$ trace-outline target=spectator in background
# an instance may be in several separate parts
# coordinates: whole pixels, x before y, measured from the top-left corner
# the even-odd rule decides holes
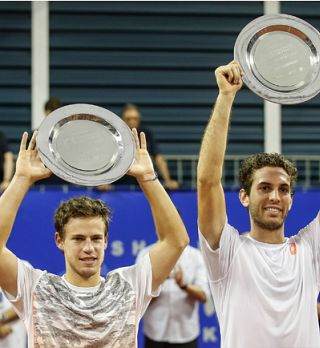
[[[63,106],[63,104],[61,100],[57,98],[53,97],[50,97],[48,101],[45,104],[45,116],[47,116],[52,112],[57,109]]]
[[[179,185],[177,181],[172,179],[171,178],[167,163],[165,159],[158,151],[157,144],[152,132],[148,129],[140,126],[141,120],[141,115],[139,110],[137,106],[133,104],[125,104],[122,110],[121,116],[124,121],[131,129],[136,128],[140,132],[144,132],[146,135],[148,151],[155,163],[163,181],[164,187],[170,190],[174,190],[179,188]],[[120,185],[136,185],[136,181],[132,177],[128,176],[124,176],[123,178],[119,179],[116,183]],[[98,190],[105,191],[109,190],[113,187],[110,185],[99,185]]]
[[[44,116],[46,117],[51,113],[64,105],[61,100],[55,97],[50,97],[44,106]],[[39,183],[37,181],[36,185],[61,186],[59,185],[68,185],[70,184],[59,177],[53,174],[50,177],[43,180]]]
[[[126,104],[123,108],[121,116],[124,121],[131,129],[136,128],[140,132],[145,132],[148,143],[148,149],[150,154],[154,160],[164,182],[164,186],[170,190],[177,189],[179,186],[178,181],[171,179],[170,173],[168,168],[167,163],[163,156],[158,152],[157,144],[155,139],[151,131],[141,126],[141,115],[139,110],[137,106],[133,104]]]
[[[145,341],[144,348],[172,348],[176,347],[185,348],[196,348],[198,345],[197,341],[200,334],[199,311],[199,302],[205,303],[210,295],[203,258],[199,250],[193,247],[188,245],[180,257],[173,270],[163,284],[161,290],[159,297],[153,299],[147,309],[143,317],[143,329]],[[139,251],[136,263],[149,252],[153,244]]]
[[[14,167],[13,154],[9,149],[9,148],[6,137],[4,133],[0,132],[0,164],[1,162],[0,169],[0,194],[7,188],[9,184],[13,174]]]
[[[4,296],[0,287],[0,348],[26,348],[27,339],[25,327],[22,321],[21,321],[8,300]]]

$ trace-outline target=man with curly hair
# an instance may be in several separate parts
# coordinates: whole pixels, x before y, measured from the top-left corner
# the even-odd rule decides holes
[[[238,231],[228,223],[224,191],[222,185],[222,175],[231,110],[234,99],[242,84],[242,70],[238,62],[234,61],[229,64],[218,68],[215,72],[219,92],[213,112],[205,132],[201,147],[198,168],[198,193],[199,235],[201,248],[207,267],[211,291],[214,298],[221,334],[221,348],[254,348],[287,347],[293,348],[320,347],[320,338],[317,317],[317,298],[320,286],[320,218],[319,214],[311,223],[297,234],[289,238],[285,238],[284,223],[292,205],[293,187],[297,174],[297,170],[292,163],[279,154],[257,154],[246,159],[242,164],[240,172],[240,189],[239,196],[241,204],[248,209],[250,220],[250,232],[240,236]]]
[[[150,204],[158,236],[158,241],[146,256],[134,266],[119,268],[109,273],[105,279],[100,276],[102,263],[107,245],[110,216],[110,210],[101,200],[94,200],[88,197],[78,197],[62,203],[55,213],[55,243],[65,256],[66,272],[62,277],[34,268],[18,259],[6,246],[17,213],[23,198],[32,184],[39,180],[50,176],[51,172],[41,162],[36,147],[36,131],[27,147],[28,133],[23,134],[14,177],[6,191],[0,198],[0,285],[22,319],[28,331],[28,348],[70,347],[77,348],[125,348],[137,347],[137,333],[140,320],[151,299],[159,294],[159,286],[167,278],[189,241],[183,222],[168,195],[158,180],[148,153],[144,132],[139,135],[134,128],[133,133],[136,145],[136,157],[128,173],[135,177]]]

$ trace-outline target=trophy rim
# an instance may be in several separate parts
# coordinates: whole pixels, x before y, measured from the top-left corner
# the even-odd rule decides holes
[[[121,118],[107,109],[91,104],[71,104],[53,111],[43,120],[38,130],[36,145],[41,160],[55,175],[70,183],[83,186],[98,186],[104,184],[110,184],[116,181],[126,174],[134,161],[136,150],[135,142],[131,130]]]
[[[244,71],[243,82],[256,94],[269,101],[280,104],[294,104],[301,103],[310,99],[317,95],[320,90],[320,33],[309,23],[297,17],[285,14],[276,14],[274,15],[266,15],[258,17],[246,25],[242,30],[238,36],[234,48],[234,57],[240,64]],[[308,72],[310,79],[306,84],[304,80],[289,88],[278,86],[274,86],[266,81],[256,70],[252,52],[254,46],[265,34],[272,35],[275,33],[281,33],[297,39],[299,43],[310,49],[310,55],[309,57],[312,67]],[[260,45],[264,43],[260,40]]]

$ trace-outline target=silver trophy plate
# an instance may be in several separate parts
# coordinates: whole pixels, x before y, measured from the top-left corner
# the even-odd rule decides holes
[[[119,179],[127,173],[135,157],[135,142],[131,130],[121,118],[108,110],[94,105],[84,104],[73,104],[58,109],[54,111],[44,119],[39,128],[36,142],[39,155],[43,163],[57,176],[71,183],[87,186],[97,186],[103,184],[109,184]]]
[[[240,33],[235,43],[234,52],[235,59],[239,62],[244,71],[243,81],[253,92],[265,99],[275,103],[284,104],[294,104],[303,102],[312,98],[320,92],[320,64],[319,60],[320,48],[320,33],[312,26],[299,18],[289,15],[279,14],[277,15],[267,15],[257,18],[248,24]]]

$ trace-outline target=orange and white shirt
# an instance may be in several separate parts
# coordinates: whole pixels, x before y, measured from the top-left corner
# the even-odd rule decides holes
[[[8,297],[27,327],[29,348],[64,348],[68,347],[79,348],[132,348],[137,347],[137,334],[139,322],[152,297],[157,296],[159,291],[152,292],[152,270],[149,255],[145,256],[139,263],[133,266],[116,269],[108,274],[96,288],[78,288],[70,284],[62,277],[43,271],[35,269],[19,260],[18,265],[18,294],[15,299]]]

